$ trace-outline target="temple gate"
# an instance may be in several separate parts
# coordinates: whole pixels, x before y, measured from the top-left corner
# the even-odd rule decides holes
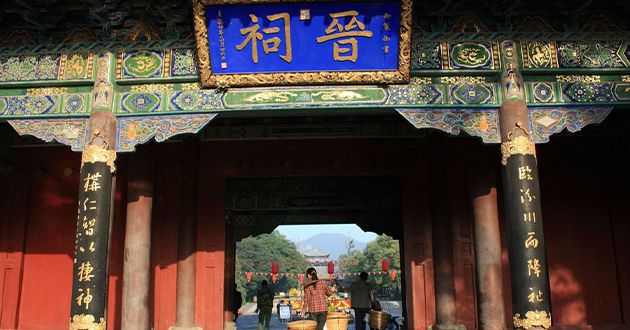
[[[234,280],[230,217],[235,215],[230,198],[247,194],[247,187],[234,192],[228,183],[237,178],[336,178],[340,182],[372,178],[353,185],[371,193],[365,223],[380,232],[395,232],[403,243],[406,328],[411,329],[548,329],[553,326],[580,329],[627,329],[630,316],[630,255],[624,245],[630,236],[624,155],[628,150],[628,102],[630,98],[630,39],[626,3],[591,2],[581,6],[561,0],[544,3],[472,3],[392,1],[318,3],[234,0],[120,1],[73,2],[48,0],[32,4],[11,0],[0,11],[5,38],[0,45],[0,259],[0,329],[91,329],[158,330],[222,329],[228,316],[226,288]],[[369,188],[361,186],[375,178],[390,178]],[[400,223],[387,223],[376,219],[393,215]],[[258,215],[257,219],[272,227],[274,220]]]

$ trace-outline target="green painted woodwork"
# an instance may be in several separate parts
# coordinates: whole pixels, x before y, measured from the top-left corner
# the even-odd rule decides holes
[[[381,88],[367,87],[358,88],[354,87],[346,87],[344,88],[325,88],[275,89],[271,90],[265,89],[256,89],[252,90],[242,89],[231,90],[224,94],[223,101],[226,108],[280,106],[289,104],[296,105],[301,105],[305,104],[312,105],[343,104],[361,103],[362,104],[376,104],[383,103],[387,96],[385,90]]]
[[[225,90],[201,90],[197,84],[198,76],[193,46],[187,38],[146,43],[143,50],[138,42],[127,44],[140,49],[121,49],[111,57],[107,75],[113,86],[113,110],[118,116],[260,110],[367,108],[467,109],[472,108],[497,108],[502,100],[498,81],[501,66],[497,40],[434,41],[430,39],[415,38],[412,50],[412,80],[407,84],[384,86],[326,86],[237,88]],[[630,66],[628,41],[577,40],[516,40],[517,54],[525,81],[526,99],[531,106],[578,106],[603,104],[618,105],[630,105]],[[0,119],[20,118],[77,117],[89,115],[94,83],[98,71],[97,52],[76,51],[25,55],[11,54],[8,47],[0,51]]]

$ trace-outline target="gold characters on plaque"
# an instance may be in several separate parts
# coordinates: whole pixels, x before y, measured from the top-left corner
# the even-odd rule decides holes
[[[284,40],[285,49],[284,53],[279,57],[288,63],[291,63],[293,58],[292,51],[290,21],[290,14],[286,12],[265,16],[269,22],[282,21],[282,39],[280,36],[281,28],[278,26],[271,26],[262,29],[262,34],[260,31],[260,18],[254,14],[248,14],[253,25],[240,29],[240,34],[246,37],[240,44],[236,45],[236,49],[241,51],[251,44],[251,58],[254,63],[259,63],[258,45],[258,41],[262,41],[262,45],[264,54],[277,53],[280,51],[280,46]]]
[[[359,56],[358,47],[358,41],[357,37],[364,37],[369,38],[373,36],[373,32],[366,29],[365,24],[358,19],[359,12],[355,10],[349,10],[347,11],[331,13],[328,15],[333,19],[325,30],[325,34],[316,38],[317,43],[323,43],[331,40],[335,40],[333,46],[333,57],[335,61],[347,61],[356,62]]]

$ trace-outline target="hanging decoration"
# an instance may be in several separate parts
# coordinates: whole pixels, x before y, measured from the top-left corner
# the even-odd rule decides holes
[[[272,283],[274,283],[274,284],[278,282],[278,274],[276,273],[277,274],[272,274],[271,277]]]
[[[383,258],[381,264],[382,272],[387,273],[389,269],[390,262],[388,258]]]
[[[236,272],[240,275],[245,275],[248,283],[252,281],[254,276],[265,276],[278,279],[279,277],[296,278],[300,284],[303,284],[305,277],[305,273],[290,273],[286,272],[280,273],[279,270],[280,265],[276,262],[271,262],[271,272]],[[332,261],[327,263],[327,272],[331,277],[338,276],[346,277],[347,276],[359,276],[361,273],[343,272],[335,272],[335,265]],[[399,272],[395,270],[387,271],[369,271],[368,274],[371,275],[380,275],[382,276],[387,275],[392,276],[396,278]],[[388,269],[388,265],[386,268]]]
[[[392,281],[396,281],[397,276],[397,272],[396,270],[392,270],[390,273],[390,277]]]

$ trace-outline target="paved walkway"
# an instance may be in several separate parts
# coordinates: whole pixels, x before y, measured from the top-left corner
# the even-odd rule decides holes
[[[257,330],[258,316],[255,312],[256,308],[256,304],[252,303],[248,303],[241,308],[241,314],[237,320],[237,330]],[[384,311],[394,316],[401,316],[402,309],[402,305],[400,301],[381,301],[381,306]],[[286,330],[287,327],[286,323],[281,323],[277,316],[274,308],[269,330]],[[348,330],[356,330],[353,323],[348,326]]]
[[[237,320],[237,330],[257,330],[258,314],[242,314]],[[279,320],[276,315],[272,315],[270,326],[270,330],[276,330],[287,329],[287,326],[285,324],[281,324]]]

